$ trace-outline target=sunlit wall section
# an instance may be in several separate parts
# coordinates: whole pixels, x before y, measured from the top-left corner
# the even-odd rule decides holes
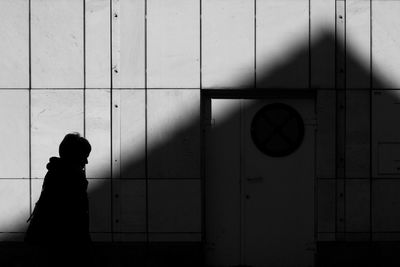
[[[255,36],[254,30],[255,16],[255,2],[244,0],[223,1],[205,0],[202,5],[202,88],[228,88],[253,87],[255,74],[254,66]]]
[[[2,23],[0,25],[0,33],[2,37],[2,41],[0,43],[0,52],[1,56],[0,67],[0,88],[29,88],[29,4],[28,0],[6,0],[0,2],[0,15],[2,19]]]
[[[17,240],[21,238],[25,226],[20,219],[26,220],[29,216],[30,205],[29,186],[29,177],[30,173],[29,166],[29,63],[29,4],[27,0],[11,1],[0,1],[0,10],[2,21],[0,25],[0,35],[3,39],[0,43],[0,120],[2,124],[0,136],[0,213],[0,240],[5,239]]]
[[[31,164],[32,178],[43,179],[47,171],[45,167],[50,157],[54,156],[59,157],[58,148],[66,133],[75,132],[83,133],[83,90],[34,90],[31,94],[31,121],[32,125],[31,134]]]
[[[109,0],[99,0],[91,1],[85,0],[85,11],[84,15],[85,21],[84,29],[85,45],[84,56],[85,64],[85,88],[90,89],[106,89],[110,88],[111,83],[110,66],[111,48],[110,24],[111,8]]]
[[[113,89],[122,88],[130,89],[135,88],[139,88],[143,89],[145,86],[145,62],[146,58],[145,49],[145,4],[146,0],[108,0],[105,4],[111,4],[111,34],[110,32],[112,51],[111,57],[112,65],[112,85]]]
[[[256,88],[307,88],[309,85],[309,55],[308,51],[309,33],[309,1],[305,0],[294,0],[268,1],[258,0],[256,10]],[[284,65],[285,67],[285,72],[268,77],[265,76],[272,73]]]
[[[399,73],[400,59],[400,55],[393,51],[397,51],[398,47],[398,32],[400,28],[400,18],[396,15],[400,10],[400,2],[396,1],[379,1],[373,0],[372,5],[372,69],[374,76],[379,76],[385,78],[385,85],[374,82],[373,86],[378,89],[383,87],[397,89],[400,85],[400,77]]]
[[[31,2],[31,43],[31,79],[33,88],[83,88],[84,74],[83,68],[84,60],[83,54],[84,50],[83,37],[83,4],[81,0],[61,0],[57,1],[35,0]]]
[[[1,214],[0,219],[0,239],[6,238],[11,240],[20,239],[25,228],[24,222],[29,216],[30,205],[29,186],[29,94],[28,90],[16,90],[0,89],[0,120],[3,126],[1,131],[0,152],[0,210]]]
[[[200,2],[197,0],[147,0],[147,88],[199,88],[200,72],[200,66],[199,62],[200,58]]]

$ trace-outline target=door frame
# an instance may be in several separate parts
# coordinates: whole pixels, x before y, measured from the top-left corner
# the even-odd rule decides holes
[[[206,266],[206,260],[207,246],[206,242],[207,238],[206,223],[206,188],[205,184],[206,180],[206,134],[207,128],[211,126],[211,103],[212,99],[279,99],[283,98],[288,99],[314,99],[314,110],[316,110],[317,98],[317,90],[313,89],[294,89],[274,88],[272,89],[200,89],[200,158],[201,192],[201,233],[202,255],[203,266]],[[314,197],[314,201],[316,204],[316,194]],[[316,226],[314,231],[316,231]]]

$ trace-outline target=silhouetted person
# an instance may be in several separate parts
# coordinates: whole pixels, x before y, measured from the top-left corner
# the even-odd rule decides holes
[[[30,223],[26,233],[25,240],[27,243],[33,245],[37,254],[35,262],[37,266],[61,266],[88,265],[91,254],[91,240],[89,232],[89,212],[87,191],[88,183],[85,174],[84,167],[88,163],[87,159],[91,151],[91,147],[88,141],[77,133],[72,133],[65,136],[59,147],[59,153],[60,157],[51,157],[47,166],[48,171],[44,179],[41,194],[29,221]]]

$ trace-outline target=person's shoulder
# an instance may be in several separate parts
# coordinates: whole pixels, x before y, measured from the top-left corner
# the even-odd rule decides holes
[[[63,166],[64,164],[62,159],[57,157],[51,157],[49,160],[49,161],[46,166],[46,167],[50,172],[53,171],[63,168]]]
[[[65,172],[65,165],[62,160],[61,158],[53,157],[52,156],[46,166],[47,170],[48,170],[44,178],[44,184],[52,184],[60,182],[63,179],[59,176],[63,176]]]

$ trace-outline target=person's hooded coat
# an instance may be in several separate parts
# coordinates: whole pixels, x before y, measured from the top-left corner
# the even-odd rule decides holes
[[[85,176],[84,170],[69,162],[61,158],[52,157],[47,165],[48,171],[44,179],[41,194],[30,219],[30,223],[25,237],[25,241],[32,243],[46,244],[50,245],[54,243],[85,243],[90,242],[88,204],[87,190],[88,182]]]

